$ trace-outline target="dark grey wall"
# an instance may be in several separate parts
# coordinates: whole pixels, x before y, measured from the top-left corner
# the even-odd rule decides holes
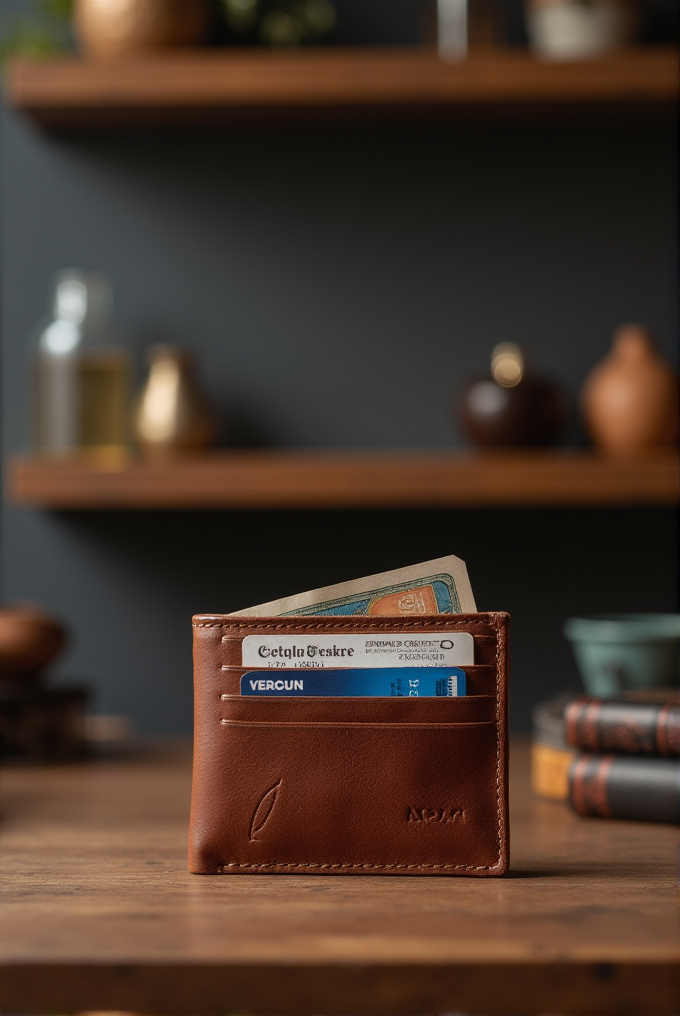
[[[26,338],[46,309],[53,274],[65,265],[104,269],[114,280],[118,315],[136,352],[156,338],[192,345],[199,353],[204,387],[231,423],[234,440],[310,446],[446,446],[463,442],[450,414],[455,395],[467,378],[485,369],[492,344],[505,338],[530,346],[537,365],[562,381],[572,401],[585,373],[606,351],[614,326],[628,319],[648,322],[671,359],[675,343],[675,128],[669,114],[604,112],[586,115],[484,115],[435,124],[318,125],[61,137],[42,135],[16,115],[4,114],[2,143],[3,433],[8,451],[26,447]],[[5,510],[3,526],[3,597],[35,599],[67,618],[75,636],[57,674],[85,676],[96,686],[95,710],[132,713],[146,732],[176,732],[190,729],[190,613],[227,610],[301,589],[452,552],[467,559],[480,608],[509,609],[514,617],[513,715],[516,726],[526,728],[531,702],[577,680],[559,629],[565,616],[587,610],[669,610],[675,607],[675,520],[671,510],[616,511],[61,513]],[[566,440],[581,440],[574,412]]]
[[[74,646],[59,672],[91,678],[97,688],[96,711],[132,713],[147,732],[188,732],[191,721],[191,613],[225,611],[300,590],[453,552],[466,557],[479,609],[508,609],[513,616],[512,717],[514,729],[528,729],[530,704],[557,691],[578,686],[578,679],[560,627],[566,617],[584,612],[670,610],[675,608],[676,521],[669,510],[505,510],[470,511],[100,513],[8,513],[5,533],[5,588],[9,596],[35,598],[67,618],[74,628]]]

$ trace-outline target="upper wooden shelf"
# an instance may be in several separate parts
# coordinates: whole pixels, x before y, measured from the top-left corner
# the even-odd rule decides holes
[[[236,116],[252,118],[261,113],[355,111],[420,111],[484,105],[526,105],[676,102],[680,80],[675,49],[655,47],[629,50],[607,59],[577,63],[542,63],[521,50],[501,50],[454,64],[442,62],[431,49],[320,49],[291,53],[274,53],[255,50],[206,50],[113,62],[70,59],[12,62],[7,69],[6,102],[49,127],[102,126],[140,122],[200,122],[208,118]]]
[[[128,461],[108,464],[85,459],[52,460],[26,456],[9,462],[5,482],[6,496],[12,504],[57,509],[348,508],[386,508],[481,506],[528,506],[671,505],[680,501],[680,479],[677,456],[669,453],[623,464],[583,452],[509,451],[505,453],[459,454],[446,452],[308,451],[229,451],[162,461]]]

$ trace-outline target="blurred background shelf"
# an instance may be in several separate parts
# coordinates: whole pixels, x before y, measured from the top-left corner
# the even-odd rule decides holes
[[[297,451],[226,451],[172,460],[151,462],[133,461],[108,466],[81,459],[54,461],[27,456],[11,459],[6,474],[6,496],[12,504],[53,509],[101,510],[132,509],[287,508],[378,508],[488,506],[594,506],[673,505],[680,501],[680,478],[677,455],[669,453],[631,462],[605,460],[585,451],[549,452],[513,451],[480,455],[443,452]]]
[[[2,103],[2,297],[4,488],[2,600],[34,601],[61,617],[75,634],[59,675],[92,674],[98,712],[131,716],[143,734],[191,733],[191,688],[186,619],[197,610],[225,610],[455,552],[467,560],[479,604],[513,614],[513,728],[529,731],[532,706],[575,683],[574,661],[562,634],[564,618],[586,612],[671,612],[677,609],[677,467],[674,459],[619,465],[567,447],[578,441],[577,395],[588,372],[607,355],[613,332],[624,321],[649,326],[663,358],[676,363],[678,0],[644,0],[638,45],[599,61],[549,64],[532,57],[527,0],[497,0],[499,49],[475,53],[460,64],[444,64],[425,47],[421,0],[337,0],[337,33],[321,47],[285,53],[213,46],[230,35],[222,22],[206,47],[110,64],[75,58],[7,62]],[[194,351],[198,382],[227,442],[256,442],[263,451],[226,450],[183,462],[151,465],[132,460],[114,471],[82,462],[42,463],[27,455],[29,348],[56,274],[67,267],[102,272],[111,279],[121,340],[138,369],[143,347],[160,341]],[[464,384],[487,374],[492,345],[515,341],[530,350],[536,372],[561,385],[569,412],[562,450],[483,457],[467,449],[457,409]],[[0,27],[21,13],[46,8],[38,0],[0,0]]]
[[[82,61],[74,58],[36,61],[18,60],[9,65],[6,78],[6,102],[47,127],[127,125],[136,121],[155,122],[200,121],[211,116],[253,118],[263,113],[391,110],[396,111],[446,110],[460,106],[567,105],[677,102],[680,78],[676,50],[670,46],[640,47],[600,60],[577,63],[544,63],[520,50],[499,50],[455,64],[441,62],[434,52],[426,49],[340,48],[277,54],[257,51],[204,51],[124,61]]]

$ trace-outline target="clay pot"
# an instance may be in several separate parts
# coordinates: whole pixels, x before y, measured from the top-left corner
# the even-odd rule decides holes
[[[678,389],[676,376],[655,350],[649,332],[639,325],[625,325],[615,333],[612,351],[587,376],[581,392],[582,412],[592,440],[605,454],[620,458],[634,457],[661,445],[673,443],[678,431]]]
[[[198,44],[204,39],[208,25],[208,10],[204,0],[76,0],[74,15],[74,27],[81,46],[87,56],[98,58],[118,58],[175,46]]]
[[[563,402],[559,389],[549,381],[527,371],[522,351],[516,345],[507,343],[497,346],[493,353],[491,374],[472,383],[464,391],[460,406],[460,421],[466,433],[473,443],[480,446],[501,447],[523,446],[534,447],[552,444],[560,434],[564,419]]]
[[[0,679],[13,679],[29,677],[36,675],[59,655],[66,643],[66,632],[64,626],[54,618],[38,608],[28,605],[0,606]]]

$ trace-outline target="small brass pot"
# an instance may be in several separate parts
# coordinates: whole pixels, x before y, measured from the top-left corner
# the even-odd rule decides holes
[[[205,0],[76,0],[74,12],[74,28],[82,50],[88,56],[100,59],[121,58],[170,47],[196,45],[204,40],[208,26],[208,11]]]
[[[134,427],[137,441],[143,453],[159,455],[172,455],[200,450],[213,442],[215,435],[214,421],[202,398],[194,380],[192,355],[185,350],[166,345],[154,345],[148,350],[149,374],[136,409]]]

